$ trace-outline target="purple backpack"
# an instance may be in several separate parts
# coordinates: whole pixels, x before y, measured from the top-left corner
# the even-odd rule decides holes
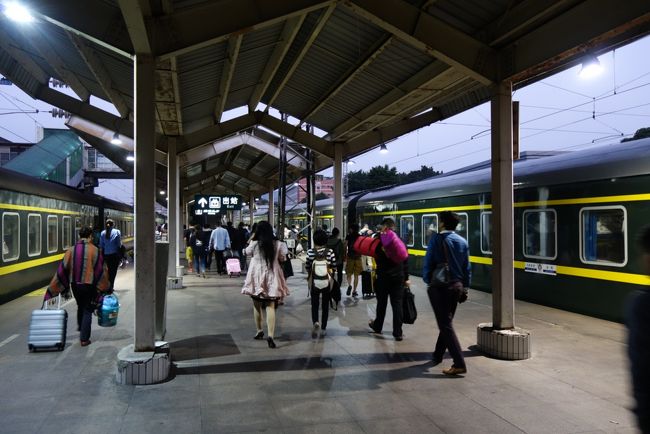
[[[405,261],[408,257],[408,253],[407,249],[405,245],[400,238],[396,235],[394,231],[389,230],[380,235],[383,248],[387,257],[392,261],[399,264]]]

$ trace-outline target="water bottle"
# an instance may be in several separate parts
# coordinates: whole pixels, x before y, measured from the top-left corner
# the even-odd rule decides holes
[[[101,306],[98,312],[98,325],[104,327],[111,327],[116,325],[118,317],[119,309],[119,302],[117,296],[113,294],[103,296],[103,301]]]

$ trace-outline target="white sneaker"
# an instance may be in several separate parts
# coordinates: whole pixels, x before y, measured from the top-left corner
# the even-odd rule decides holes
[[[313,325],[312,332],[312,338],[314,338],[314,339],[318,337],[318,331],[320,327],[320,324],[317,322],[316,321]]]

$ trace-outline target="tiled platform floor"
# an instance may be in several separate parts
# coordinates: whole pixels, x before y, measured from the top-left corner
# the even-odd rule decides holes
[[[184,289],[170,291],[168,299],[167,339],[171,344],[176,376],[166,383],[150,386],[119,386],[113,381],[116,356],[120,349],[133,341],[133,270],[120,270],[116,287],[122,304],[118,326],[106,330],[93,325],[92,346],[80,348],[73,318],[77,309],[73,301],[66,306],[70,314],[68,344],[64,352],[28,354],[26,342],[30,311],[41,303],[37,296],[26,296],[0,307],[0,433],[216,433],[223,432],[326,433],[537,433],[636,432],[631,407],[624,327],[617,324],[517,301],[516,311],[517,325],[532,331],[533,358],[515,362],[487,358],[474,350],[477,324],[491,320],[490,294],[472,291],[468,302],[460,306],[455,323],[466,355],[469,373],[461,378],[449,378],[440,373],[451,361],[433,368],[429,360],[437,330],[420,278],[413,278],[419,317],[414,326],[404,325],[405,341],[395,342],[390,334],[390,308],[383,337],[367,333],[367,319],[374,315],[375,301],[344,299],[339,311],[332,313],[326,338],[311,339],[309,300],[306,296],[304,275],[298,273],[289,280],[293,293],[278,311],[276,350],[268,349],[265,341],[255,341],[251,299],[239,294],[243,278],[218,277],[212,272],[207,280],[186,275]]]

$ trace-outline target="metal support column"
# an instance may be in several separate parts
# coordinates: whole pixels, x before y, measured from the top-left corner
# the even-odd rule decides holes
[[[531,352],[531,339],[528,331],[515,327],[514,320],[514,270],[513,265],[514,255],[513,228],[513,144],[512,95],[511,83],[502,82],[496,85],[491,104],[492,144],[492,199],[492,290],[493,322],[479,324],[477,328],[477,347],[493,357],[509,360],[529,359]]]
[[[252,229],[252,227],[254,223],[255,199],[254,194],[250,192],[249,197],[249,229]]]
[[[513,263],[514,257],[513,220],[513,162],[512,139],[512,95],[510,83],[499,83],[496,94],[492,97],[491,108],[492,130],[492,228],[493,248],[492,283],[493,305],[493,324],[496,329],[510,329],[514,327],[514,278]]]
[[[306,195],[307,223],[308,231],[306,234],[308,238],[308,248],[313,248],[313,234],[316,229],[315,208],[315,173],[314,168],[313,153],[310,149],[306,148],[305,153],[306,167],[307,165],[305,180],[306,178]],[[307,125],[306,127],[308,132],[313,132],[313,127]]]
[[[274,221],[275,214],[275,210],[274,191],[274,187],[273,183],[269,183],[269,191],[268,196],[269,194],[268,207],[268,221],[271,226],[275,226],[275,219]]]
[[[170,137],[168,140],[168,175],[167,180],[168,184],[167,188],[168,196],[168,228],[169,250],[168,273],[173,277],[177,277],[177,267],[180,265],[179,260],[179,243],[180,231],[179,210],[179,180],[178,159],[176,155],[176,138]]]
[[[135,339],[134,348],[136,352],[154,351],[155,293],[155,284],[154,223],[155,219],[154,207],[156,195],[155,186],[155,110],[154,102],[155,90],[155,62],[153,57],[148,55],[136,55],[134,62],[135,125],[134,130],[135,144],[134,148],[135,162],[134,181],[135,245],[134,265],[135,273]]]
[[[278,219],[276,225],[276,235],[278,239],[282,240],[284,236],[285,215],[286,203],[286,178],[287,156],[287,147],[288,145],[286,136],[281,136],[279,143],[280,158],[279,159],[278,186]],[[281,118],[283,122],[288,123],[288,114],[284,113],[281,113]]]
[[[346,232],[343,226],[343,176],[342,171],[343,149],[343,144],[338,142],[334,144],[334,164],[333,168],[334,184],[334,227],[337,227],[341,231],[342,237]]]

